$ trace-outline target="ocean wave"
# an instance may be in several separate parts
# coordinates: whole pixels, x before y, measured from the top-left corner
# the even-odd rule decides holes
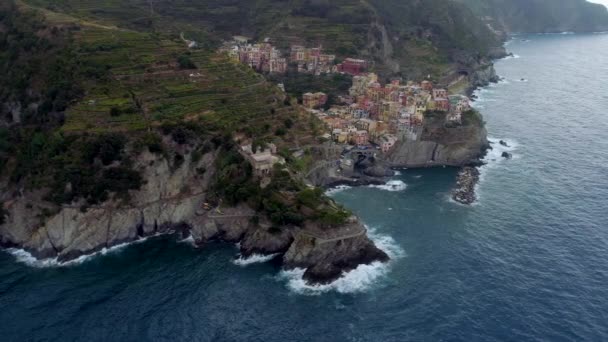
[[[374,188],[392,192],[396,192],[405,190],[407,188],[407,184],[404,182],[400,180],[391,180],[386,183],[387,184],[379,185],[369,185],[369,187]]]
[[[261,263],[269,262],[270,261],[279,255],[279,253],[268,255],[254,254],[247,258],[243,258],[241,254],[237,259],[232,260],[233,264],[243,267],[254,264]]]
[[[481,174],[479,183],[483,182],[484,176],[483,170],[494,167],[500,163],[507,160],[506,158],[502,157],[502,153],[506,152],[512,155],[512,159],[517,159],[519,156],[515,153],[520,146],[518,142],[512,139],[507,139],[487,138],[492,145],[492,149],[487,151],[486,156],[482,160],[484,163],[484,165],[480,167]],[[508,146],[500,145],[500,140],[504,141]]]
[[[341,192],[345,190],[351,189],[353,187],[346,185],[340,185],[326,190],[326,195],[331,196]]]
[[[387,253],[392,260],[387,263],[375,262],[368,265],[360,265],[355,269],[345,274],[337,280],[329,284],[323,285],[309,285],[304,281],[303,276],[305,271],[303,269],[285,270],[281,271],[277,277],[277,280],[286,282],[289,289],[295,293],[305,295],[318,295],[332,291],[340,293],[356,293],[365,292],[377,284],[387,276],[394,261],[405,256],[405,253],[392,237],[377,233],[375,229],[368,228],[368,235],[375,244],[379,248]]]
[[[15,257],[16,261],[23,263],[31,267],[41,268],[56,267],[67,267],[80,265],[91,260],[96,257],[110,254],[118,252],[131,245],[145,242],[150,238],[160,236],[160,233],[152,236],[143,238],[130,242],[121,243],[105,249],[105,247],[98,251],[93,253],[80,256],[77,258],[67,261],[59,261],[57,257],[53,258],[39,259],[35,258],[32,254],[23,249],[15,248],[10,248],[6,249],[7,252]]]

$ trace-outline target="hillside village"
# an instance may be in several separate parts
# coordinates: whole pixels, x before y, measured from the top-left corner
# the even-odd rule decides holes
[[[304,94],[303,103],[308,110],[324,122],[331,131],[326,137],[337,143],[355,145],[360,147],[374,144],[386,154],[400,140],[415,140],[419,138],[425,117],[430,115],[434,117],[441,115],[445,116],[445,125],[454,127],[462,124],[462,114],[471,109],[468,97],[461,95],[449,95],[447,90],[442,88],[434,88],[432,83],[426,80],[420,83],[410,82],[402,85],[400,81],[395,80],[383,86],[379,82],[377,74],[368,73],[353,77],[353,83],[348,95],[339,97],[341,105],[336,105],[327,110],[317,109],[325,104],[327,97],[324,93]]]
[[[443,124],[447,127],[455,127],[463,124],[463,113],[471,109],[469,98],[463,95],[450,95],[446,89],[434,86],[428,79],[421,82],[394,80],[382,86],[378,74],[365,71],[369,68],[368,61],[348,57],[341,63],[337,63],[336,55],[326,54],[321,47],[310,48],[299,45],[292,45],[287,58],[267,37],[262,43],[250,43],[250,38],[235,36],[232,41],[225,43],[219,51],[226,53],[235,61],[248,65],[257,72],[285,74],[289,70],[317,76],[329,74],[347,74],[352,76],[352,83],[348,93],[338,96],[335,104],[329,105],[329,94],[321,92],[308,92],[301,95],[303,107],[325,124],[326,130],[321,138],[339,145],[355,147],[359,150],[371,149],[389,153],[399,141],[415,141],[420,139],[425,120],[430,118],[444,120]],[[276,147],[255,151],[249,145],[241,147],[241,153],[249,159],[256,172],[262,175],[275,164],[283,161],[276,157]],[[285,90],[282,84],[278,84],[280,88]]]
[[[273,45],[271,38],[265,38],[262,43],[249,43],[250,38],[239,36],[235,36],[232,41],[227,42],[221,47],[220,51],[227,53],[234,60],[242,63],[248,65],[258,72],[277,73],[283,74],[287,72],[290,64],[295,66],[298,73],[304,73],[316,75],[336,73],[344,73],[352,75],[358,75],[362,73],[367,69],[368,65],[367,61],[361,59],[347,58],[342,62],[338,63],[335,55],[324,53],[322,46],[310,48],[299,45],[292,45],[290,49],[289,58],[285,57],[280,50]]]

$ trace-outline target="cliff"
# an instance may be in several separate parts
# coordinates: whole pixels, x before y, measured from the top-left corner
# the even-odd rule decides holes
[[[230,242],[241,242],[242,255],[283,253],[285,268],[306,268],[305,277],[311,283],[323,283],[332,281],[361,264],[388,260],[386,254],[375,247],[367,237],[363,226],[354,217],[345,225],[329,228],[309,221],[301,227],[293,225],[278,227],[270,222],[263,214],[252,209],[246,204],[214,210],[206,210],[202,208],[210,193],[210,183],[214,176],[216,152],[209,152],[196,162],[192,160],[192,154],[186,154],[183,164],[176,170],[164,157],[145,152],[136,159],[134,168],[141,171],[145,182],[140,190],[130,192],[130,201],[112,199],[100,205],[91,207],[84,211],[77,205],[54,206],[40,199],[40,191],[33,192],[5,191],[0,196],[4,200],[5,222],[0,225],[0,242],[1,246],[23,248],[38,258],[55,258],[59,261],[66,261],[122,243],[134,241],[146,236],[177,233],[183,238],[192,236],[197,245],[202,246],[209,241],[217,239]],[[206,172],[202,175],[195,170],[205,168]]]
[[[480,159],[488,145],[486,128],[473,126],[465,127],[451,128],[445,129],[445,136],[440,139],[434,139],[430,135],[424,136],[419,141],[402,141],[397,144],[391,152],[387,155],[387,159],[392,167],[401,167],[414,168],[421,167],[454,166],[458,167],[473,164],[478,164]]]
[[[585,0],[462,0],[458,0],[471,8],[478,16],[483,17],[494,29],[512,33],[544,33],[567,32],[595,32],[608,30],[608,11],[604,5],[591,3]]]

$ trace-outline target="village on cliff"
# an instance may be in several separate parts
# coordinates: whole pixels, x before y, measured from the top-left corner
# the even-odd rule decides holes
[[[321,47],[310,48],[299,45],[291,45],[289,57],[285,57],[281,51],[273,45],[272,40],[267,38],[261,43],[249,43],[249,37],[234,36],[232,41],[225,43],[220,50],[228,55],[234,60],[247,65],[259,72],[267,73],[286,74],[290,66],[300,73],[319,75],[338,73],[352,75],[352,85],[348,94],[341,95],[329,106],[328,95],[322,92],[309,92],[301,95],[301,102],[304,108],[325,123],[327,129],[322,138],[336,143],[363,149],[373,149],[388,153],[400,141],[417,141],[420,137],[426,115],[444,114],[446,127],[462,125],[462,114],[471,109],[469,98],[463,95],[450,95],[446,89],[434,87],[431,81],[425,80],[418,82],[410,81],[403,83],[399,80],[394,80],[384,85],[380,83],[378,75],[368,71],[369,67],[367,60],[348,58],[338,63],[335,55],[325,54]],[[265,154],[271,155],[270,151],[264,151]],[[284,90],[283,84],[278,85]],[[267,168],[271,168],[271,161]]]

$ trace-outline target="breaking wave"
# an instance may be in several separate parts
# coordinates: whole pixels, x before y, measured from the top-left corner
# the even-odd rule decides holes
[[[247,258],[243,258],[242,254],[236,259],[233,260],[233,264],[243,267],[253,264],[269,262],[270,261],[279,255],[279,253],[275,254],[267,255],[254,254]]]
[[[110,254],[118,252],[131,245],[141,243],[146,241],[150,238],[159,236],[158,234],[149,237],[141,238],[135,241],[122,243],[108,248],[104,248],[94,253],[83,255],[72,260],[61,262],[56,258],[38,259],[24,249],[14,248],[10,248],[6,249],[7,252],[15,257],[16,261],[23,263],[31,267],[41,268],[54,267],[66,267],[79,265],[89,261],[96,257]]]
[[[495,138],[489,137],[488,140],[491,144],[493,150],[488,150],[487,154],[482,160],[485,164],[481,169],[489,167],[507,159],[501,156],[505,152],[512,154],[512,159],[516,159],[518,156],[513,153],[518,149],[519,145],[517,141],[510,139],[501,139]],[[499,143],[501,140],[506,143],[507,147]]]
[[[318,295],[332,291],[340,293],[357,293],[367,291],[382,280],[386,278],[394,261],[405,256],[405,253],[392,237],[377,233],[374,229],[368,228],[368,235],[378,248],[386,252],[391,259],[388,263],[375,262],[369,265],[360,265],[355,269],[345,274],[337,280],[329,284],[323,285],[309,285],[304,281],[303,276],[305,271],[303,269],[285,270],[281,271],[277,277],[277,280],[286,282],[289,289],[295,293],[306,295]]]
[[[346,185],[340,185],[326,190],[326,195],[331,196],[341,192],[345,190],[351,189],[353,187]]]
[[[407,188],[407,184],[404,182],[400,180],[391,180],[386,183],[387,184],[379,185],[369,185],[369,187],[374,188],[375,188],[387,191],[396,192],[405,190]]]

